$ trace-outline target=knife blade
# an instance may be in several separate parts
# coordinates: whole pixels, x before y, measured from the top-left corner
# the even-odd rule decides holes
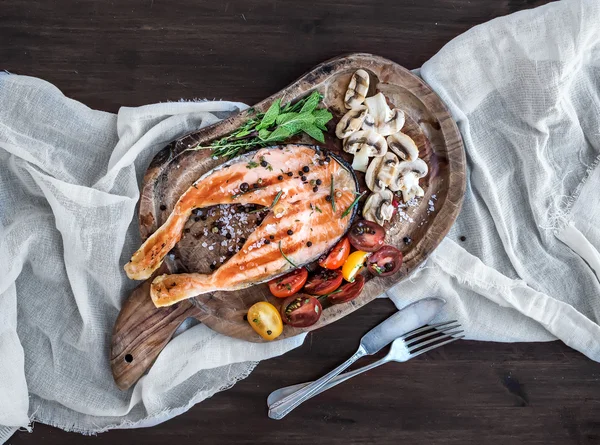
[[[364,350],[367,355],[375,354],[394,340],[404,334],[420,327],[426,324],[434,318],[437,313],[445,303],[445,300],[435,297],[427,297],[406,306],[378,325],[362,337],[360,345]]]

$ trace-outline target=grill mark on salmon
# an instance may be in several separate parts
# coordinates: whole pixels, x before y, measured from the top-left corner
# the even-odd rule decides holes
[[[193,273],[164,275],[155,278],[151,287],[151,296],[156,306],[167,306],[187,298],[210,292],[242,289],[274,278],[294,268],[283,256],[278,248],[297,266],[307,264],[329,250],[346,231],[349,226],[353,211],[342,219],[341,214],[352,204],[356,194],[356,178],[332,156],[329,162],[323,162],[325,155],[306,145],[289,145],[282,148],[267,148],[243,155],[220,166],[199,178],[180,198],[165,223],[145,241],[125,267],[126,274],[133,279],[146,279],[160,266],[166,255],[181,238],[184,225],[194,209],[222,204],[254,204],[267,207],[272,205],[276,197],[280,196],[277,203],[243,245],[241,249],[212,274]],[[334,179],[336,212],[326,197],[330,192],[332,175]],[[312,179],[321,181],[317,192],[313,191]],[[309,172],[302,172],[307,181],[302,181],[300,172],[304,166],[309,166]],[[261,161],[266,161],[268,166],[260,166]],[[305,244],[309,239],[312,243],[311,248]],[[243,182],[250,186],[246,192]],[[252,184],[259,184],[255,190]]]

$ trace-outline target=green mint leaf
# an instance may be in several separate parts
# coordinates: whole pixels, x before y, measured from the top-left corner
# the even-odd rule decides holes
[[[289,113],[280,114],[276,119],[276,124],[279,125],[283,124],[295,118],[299,115],[299,113],[291,112]]]
[[[259,164],[253,161],[249,161],[247,165],[246,164],[246,168],[250,169],[258,167]]]
[[[265,114],[257,128],[258,130],[266,128],[275,123],[276,119],[280,112],[281,99],[276,99],[272,104]]]
[[[303,128],[303,131],[309,135],[309,136],[318,141],[322,143],[324,143],[325,142],[323,133],[319,128],[314,125],[310,125]]]
[[[292,133],[289,129],[283,126],[280,126],[275,129],[269,136],[265,141],[266,142],[270,142],[283,141],[290,137]]]
[[[258,135],[259,139],[264,140],[268,139],[268,138],[272,132],[271,131],[264,128],[260,130],[259,131]]]
[[[333,115],[326,109],[317,109],[312,112],[313,117],[314,116],[316,125],[320,125],[325,126],[333,117]]]
[[[317,122],[315,122],[315,126],[319,129],[324,132],[327,132],[327,127]]]
[[[312,113],[316,108],[321,99],[321,95],[318,91],[314,91],[308,98],[302,107],[300,111],[300,113]]]
[[[302,113],[280,126],[287,128],[292,134],[296,134],[303,130],[304,128],[313,124],[315,120],[311,113]]]

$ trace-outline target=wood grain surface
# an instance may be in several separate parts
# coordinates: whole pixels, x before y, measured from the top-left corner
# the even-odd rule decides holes
[[[74,98],[94,108],[116,112],[121,105],[133,106],[162,101],[208,97],[255,103],[279,90],[311,67],[338,54],[358,51],[376,53],[414,69],[421,65],[453,37],[492,18],[548,2],[520,0],[483,0],[279,1],[265,0],[225,2],[189,0],[170,2],[163,0],[69,0],[41,1],[3,0],[0,5],[0,69],[44,78]],[[148,429],[113,431],[90,438],[36,423],[33,434],[18,432],[9,444],[187,444],[208,443],[272,444],[276,443],[379,444],[511,445],[522,444],[600,444],[600,366],[560,343],[504,344],[462,341],[403,364],[388,364],[327,392],[299,407],[293,415],[279,422],[267,419],[265,401],[270,390],[318,377],[352,353],[361,335],[395,310],[389,301],[377,300],[330,326],[310,334],[302,348],[260,364],[249,378],[165,424]]]

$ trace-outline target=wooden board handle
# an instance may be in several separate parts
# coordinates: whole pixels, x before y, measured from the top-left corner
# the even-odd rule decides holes
[[[179,303],[168,307],[156,308],[153,303],[150,296],[150,285],[155,275],[168,272],[161,267],[154,275],[134,290],[121,309],[114,327],[111,343],[111,355],[110,359],[113,377],[118,387],[122,390],[130,388],[151,366],[159,354],[169,341],[178,327],[188,318],[192,317],[202,319],[203,312],[188,300]]]

